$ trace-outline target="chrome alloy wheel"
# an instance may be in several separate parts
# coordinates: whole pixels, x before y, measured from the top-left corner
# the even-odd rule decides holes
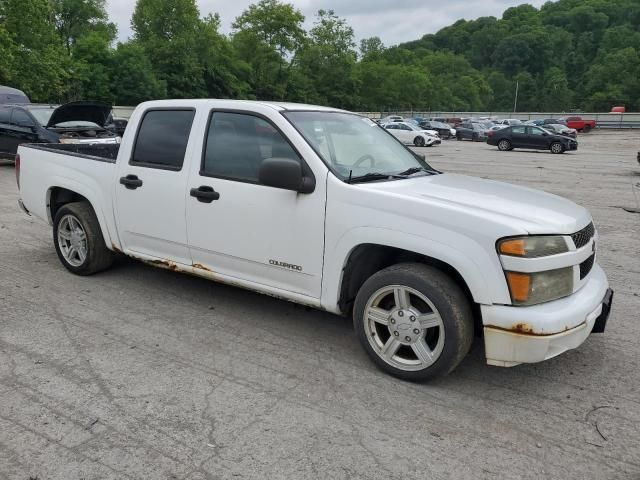
[[[445,337],[443,320],[435,306],[426,296],[414,289],[399,285],[389,285],[378,290],[369,299],[365,308],[364,328],[370,345],[379,357],[392,366],[407,371],[422,370],[434,364],[440,356],[444,347]]]
[[[70,214],[64,216],[60,221],[58,226],[57,237],[60,250],[65,260],[73,267],[79,267],[85,263],[88,254],[87,237],[83,227],[76,217]]]

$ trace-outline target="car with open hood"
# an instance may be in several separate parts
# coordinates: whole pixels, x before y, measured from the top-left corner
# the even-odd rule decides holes
[[[53,105],[29,104],[0,104],[0,157],[12,159],[15,155],[19,145],[33,143],[94,144],[119,144],[122,138],[107,127],[112,124],[111,105],[98,102],[73,102],[61,106]]]

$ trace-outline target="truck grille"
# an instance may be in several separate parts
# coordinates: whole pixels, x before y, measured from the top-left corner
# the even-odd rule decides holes
[[[593,223],[590,224],[578,232],[571,235],[574,243],[577,249],[584,247],[591,239],[595,233],[595,229]]]
[[[586,260],[580,264],[580,280],[582,280],[589,274],[593,267],[595,259],[595,254],[593,254]]]

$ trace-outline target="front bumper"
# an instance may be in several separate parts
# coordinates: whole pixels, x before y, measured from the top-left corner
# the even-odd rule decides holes
[[[543,304],[527,307],[519,307],[495,305],[481,307],[483,318],[486,359],[489,365],[509,367],[524,363],[534,363],[552,358],[566,351],[580,346],[592,332],[603,332],[611,307],[612,295],[605,273],[596,264],[588,281],[580,290],[568,297]]]

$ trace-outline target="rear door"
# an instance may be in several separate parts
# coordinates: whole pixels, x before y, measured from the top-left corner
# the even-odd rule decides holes
[[[512,146],[518,148],[530,148],[531,145],[528,138],[527,131],[527,127],[523,126],[510,126],[511,134],[511,138]]]
[[[190,134],[195,117],[195,108],[176,108],[150,109],[143,113],[132,145],[130,159],[120,159],[115,188],[116,214],[120,238],[125,252],[153,257],[163,261],[170,261],[191,266],[191,259],[187,239],[185,204],[188,175],[185,158],[191,158],[194,140]]]

